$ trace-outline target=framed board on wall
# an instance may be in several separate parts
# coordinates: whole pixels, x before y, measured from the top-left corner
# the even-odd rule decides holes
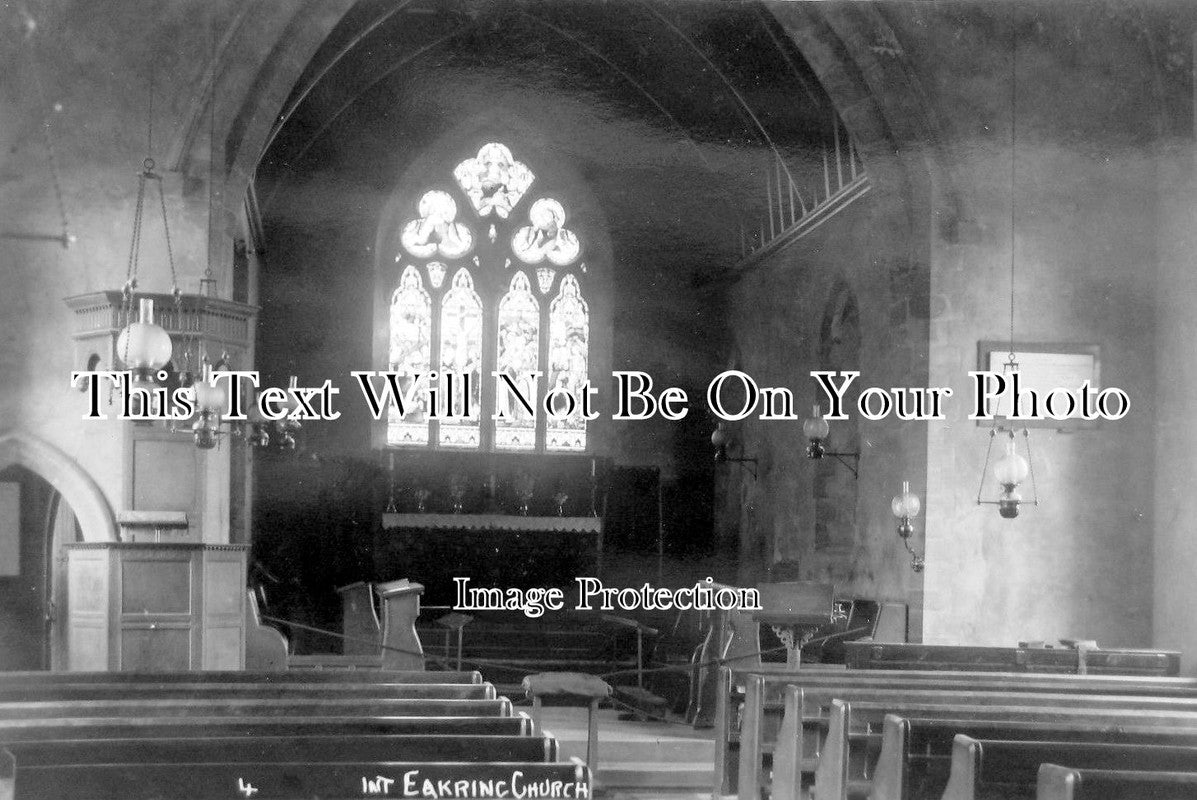
[[[1051,391],[1059,389],[1076,394],[1086,379],[1095,394],[1100,388],[1100,346],[1095,344],[1053,343],[1027,343],[1015,342],[1014,347],[1015,360],[1018,365],[1020,391],[1033,390],[1042,399]],[[1097,427],[1099,420],[1082,420],[1079,408],[1068,419],[1018,420],[1007,422],[1012,411],[1013,391],[1006,391],[996,403],[996,408],[989,409],[997,418],[997,425],[1010,424],[1016,427],[1052,428],[1062,430],[1092,429]],[[1010,341],[989,341],[978,343],[978,369],[1002,374],[1006,372],[1011,350]],[[994,422],[979,420],[977,425],[989,427]],[[1021,412],[1028,413],[1025,406]]]
[[[20,484],[13,482],[0,483],[0,577],[11,577],[20,575]]]

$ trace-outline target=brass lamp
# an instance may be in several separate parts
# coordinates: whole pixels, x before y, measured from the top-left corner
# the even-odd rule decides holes
[[[911,568],[916,572],[922,572],[925,566],[925,559],[912,548],[909,541],[914,532],[913,519],[918,516],[921,509],[921,502],[917,494],[910,491],[909,482],[903,480],[902,493],[894,497],[891,502],[891,512],[898,521],[897,532],[911,558]]]

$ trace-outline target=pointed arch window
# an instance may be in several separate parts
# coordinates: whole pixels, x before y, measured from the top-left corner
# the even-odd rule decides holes
[[[466,450],[578,452],[587,450],[587,424],[579,407],[590,369],[590,310],[584,295],[587,269],[583,239],[570,227],[568,199],[536,192],[537,176],[503,144],[491,141],[453,167],[444,184],[422,187],[405,218],[395,219],[397,280],[390,302],[387,368],[397,372],[407,412],[401,416],[393,405],[387,410],[386,445],[393,447],[436,447]]]

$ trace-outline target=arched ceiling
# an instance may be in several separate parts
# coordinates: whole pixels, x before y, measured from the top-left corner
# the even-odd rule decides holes
[[[831,136],[831,105],[816,79],[769,12],[756,3],[660,2],[653,0],[500,0],[488,3],[423,0],[401,4],[364,0],[349,11],[312,59],[283,110],[258,169],[256,186],[264,217],[286,212],[278,201],[295,182],[335,171],[341,188],[384,195],[392,191],[405,154],[409,157],[470,118],[497,113],[520,119],[590,184],[608,220],[617,262],[646,265],[661,272],[662,280],[689,280],[734,263],[740,257],[739,225],[756,223],[766,212],[765,181],[779,169],[799,173],[822,160],[822,146]]]

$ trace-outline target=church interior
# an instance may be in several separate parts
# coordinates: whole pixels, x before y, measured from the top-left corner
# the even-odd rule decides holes
[[[1089,692],[1095,713],[1168,718],[1170,752],[1152,798],[1197,792],[1197,7],[1184,0],[13,0],[0,7],[0,746],[20,727],[6,702],[98,697],[124,703],[117,673],[170,676],[288,670],[313,683],[295,691],[364,691],[372,674],[453,676],[393,703],[521,703],[559,695],[714,748],[696,784],[707,796],[832,796],[802,752],[804,703],[819,705],[825,755],[847,692]],[[1038,797],[1122,797],[1055,742],[1070,778],[1039,768]],[[15,752],[17,797],[55,796],[50,749]],[[759,607],[718,608],[720,591],[754,590]],[[275,772],[220,796],[283,797],[266,788]],[[637,741],[578,723],[583,750],[596,736]],[[388,796],[382,774],[352,796]],[[629,590],[584,604],[587,586]],[[619,788],[618,774],[596,772],[598,783]]]

